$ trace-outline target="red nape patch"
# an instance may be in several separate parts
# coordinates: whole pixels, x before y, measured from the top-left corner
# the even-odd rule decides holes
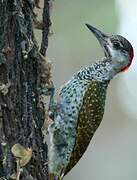
[[[130,51],[130,62],[129,63],[126,67],[121,70],[123,72],[127,71],[132,63],[134,55],[134,53],[133,46]]]

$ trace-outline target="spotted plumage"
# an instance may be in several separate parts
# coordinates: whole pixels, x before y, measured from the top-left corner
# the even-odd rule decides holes
[[[48,155],[49,159],[49,168],[50,180],[58,180],[62,179],[67,172],[72,169],[74,165],[78,162],[87,148],[89,143],[92,138],[102,119],[103,118],[105,103],[107,88],[110,81],[113,77],[124,69],[128,67],[132,60],[131,56],[133,55],[133,49],[129,42],[127,41],[121,36],[116,36],[115,40],[119,43],[118,47],[116,49],[116,41],[114,44],[114,36],[108,36],[104,34],[100,31],[93,27],[88,25],[88,28],[95,34],[104,50],[105,54],[105,58],[90,65],[82,69],[75,74],[66,84],[62,86],[59,96],[54,114],[54,122],[50,125],[48,129],[49,135]],[[124,47],[123,41],[127,43]],[[123,40],[117,40],[121,37]]]
[[[104,113],[105,102],[106,94],[107,87],[109,82],[104,81],[106,82],[93,81],[88,87],[83,98],[83,103],[79,112],[78,122],[77,131],[76,133],[78,138],[77,138],[70,158],[69,163],[65,170],[65,174],[76,164],[86,150],[96,130],[100,124],[101,121]]]

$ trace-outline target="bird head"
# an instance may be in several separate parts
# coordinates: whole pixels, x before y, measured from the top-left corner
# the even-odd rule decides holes
[[[126,71],[130,66],[132,62],[134,55],[133,47],[132,46],[130,42],[125,38],[119,35],[108,35],[104,33],[92,26],[88,24],[86,24],[86,25],[91,32],[95,35],[98,40],[104,51],[105,56],[111,60],[114,67],[115,68],[119,71]]]

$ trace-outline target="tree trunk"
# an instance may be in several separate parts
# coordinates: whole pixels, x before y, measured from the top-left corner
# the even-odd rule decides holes
[[[0,0],[0,179],[33,180],[44,180],[48,179],[47,156],[47,145],[43,141],[44,138],[41,130],[46,116],[45,91],[50,85],[50,72],[51,68],[50,63],[48,63],[45,57],[48,44],[48,38],[50,23],[51,25],[49,14],[49,0],[44,0],[43,17],[43,25],[42,23],[43,31],[42,42],[40,51],[34,36],[33,27],[33,22],[36,18],[36,15],[33,10],[35,6],[39,6],[39,0]],[[32,150],[32,156],[30,161],[24,165],[21,164],[21,156],[17,157],[11,150],[15,145],[29,152]]]

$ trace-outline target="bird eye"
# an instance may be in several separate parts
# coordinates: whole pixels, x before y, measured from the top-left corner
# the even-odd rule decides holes
[[[121,44],[118,42],[113,42],[113,45],[116,49],[121,47]]]

